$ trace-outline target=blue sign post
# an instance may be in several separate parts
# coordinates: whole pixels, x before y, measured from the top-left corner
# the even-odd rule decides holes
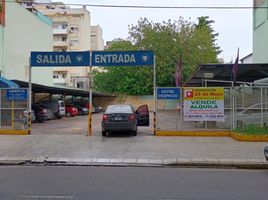
[[[95,66],[140,66],[153,65],[154,60],[152,51],[93,51],[92,54],[92,65]]]
[[[6,100],[11,101],[11,100],[18,101],[27,101],[27,96],[28,94],[27,89],[7,89],[6,92]]]
[[[68,66],[72,67],[77,66],[90,66],[90,52],[88,51],[78,51],[74,52],[31,52],[31,67],[64,67]]]
[[[157,88],[157,99],[161,99],[165,100],[170,99],[180,99],[180,89],[178,88]]]

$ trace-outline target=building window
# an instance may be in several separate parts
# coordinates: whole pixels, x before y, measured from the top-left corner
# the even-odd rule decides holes
[[[70,46],[74,46],[79,45],[79,40],[77,39],[70,39]]]
[[[80,81],[78,81],[77,84],[77,88],[86,88],[84,86],[84,82]]]
[[[254,0],[254,5],[253,3],[254,9],[254,18],[253,16],[254,24],[254,29],[256,29],[264,24],[268,16],[268,10],[264,8],[267,6],[267,0]]]
[[[70,26],[70,33],[75,33],[79,31],[79,27],[77,26]]]

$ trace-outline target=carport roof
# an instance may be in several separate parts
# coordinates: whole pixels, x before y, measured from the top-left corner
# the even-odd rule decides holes
[[[203,64],[198,66],[196,70],[192,73],[190,77],[184,84],[184,86],[202,86],[203,81],[205,80],[209,80],[208,85],[213,86],[230,86],[230,82],[232,81],[232,70],[233,64]],[[254,63],[250,64],[239,64],[236,81],[237,80],[238,84],[239,84],[239,82],[248,82],[253,83],[254,81],[268,77],[268,63],[263,63],[265,64],[260,63],[256,64],[257,63]],[[213,78],[206,78],[206,75],[211,76],[213,76]],[[215,82],[217,81],[226,81],[225,83],[223,82]],[[212,81],[211,80],[217,80],[214,82],[210,82]]]
[[[89,91],[87,90],[78,89],[74,88],[59,87],[51,86],[47,86],[39,84],[32,83],[32,92],[37,93],[45,93],[54,94],[71,95],[75,96],[88,97],[89,95]],[[18,80],[11,80],[16,83],[21,87],[26,88],[28,87],[28,82],[26,82]],[[105,94],[93,92],[92,95],[94,97],[111,97],[112,95]]]

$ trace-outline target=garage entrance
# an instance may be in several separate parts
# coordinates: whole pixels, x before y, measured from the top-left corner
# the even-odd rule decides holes
[[[123,66],[154,66],[154,86],[155,84],[155,67],[154,56],[152,51],[124,51],[116,52],[106,51],[108,52],[100,51],[87,51],[83,52],[31,52],[31,61],[29,69],[29,94],[31,98],[32,94],[32,88],[33,86],[31,82],[31,68],[34,67],[90,67],[89,78],[89,91],[85,91],[88,98],[88,102],[89,114],[87,120],[87,128],[81,125],[76,131],[83,131],[87,130],[87,135],[92,135],[94,126],[95,126],[93,121],[102,121],[98,118],[103,115],[98,115],[92,116],[93,107],[93,103],[92,98],[93,97],[92,86],[91,70],[92,66],[104,67]],[[32,99],[29,98],[29,112],[31,109],[32,103]],[[77,124],[74,120],[67,119],[71,121],[65,124]],[[63,132],[67,132],[71,130],[66,127],[62,124],[62,129],[69,129]],[[78,121],[82,123],[87,118],[82,118]],[[61,129],[58,127],[59,123],[55,124],[56,129]],[[75,130],[71,131],[75,132]],[[53,124],[50,125],[53,126]]]

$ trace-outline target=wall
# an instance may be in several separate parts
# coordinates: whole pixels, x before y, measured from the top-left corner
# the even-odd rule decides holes
[[[148,105],[150,111],[153,111],[154,109],[154,100],[153,96],[149,95],[151,96],[127,96],[109,97],[94,97],[92,102],[99,106],[101,106],[105,109],[108,105],[115,104],[129,104],[133,105],[134,109],[136,109],[140,106],[146,104]]]
[[[256,63],[268,63],[268,36],[267,38],[268,30],[268,9],[254,9],[253,14],[253,62]],[[268,4],[267,0],[265,0],[263,5],[261,6],[265,8]]]
[[[6,24],[4,32],[4,47],[2,48],[0,47],[4,53],[4,63],[2,64],[3,76],[9,79],[18,79],[24,81],[28,81],[28,73],[27,66],[29,62],[30,52],[33,51],[52,51],[52,38],[52,27],[40,19],[35,15],[24,8],[18,4],[14,3],[6,3]],[[52,68],[34,68],[32,71],[32,82],[47,85],[53,85],[53,73]]]
[[[4,50],[3,52],[4,46],[4,42],[3,38],[4,34],[4,30],[3,26],[0,25],[0,67],[1,75],[3,70],[4,64]]]

